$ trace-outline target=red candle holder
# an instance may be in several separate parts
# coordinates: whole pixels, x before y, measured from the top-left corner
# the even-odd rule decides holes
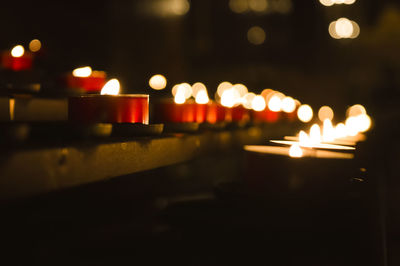
[[[249,120],[249,114],[248,110],[241,105],[234,107],[231,109],[232,115],[232,121],[235,122],[240,122]]]
[[[32,54],[28,52],[24,52],[23,56],[17,57],[13,57],[9,51],[6,51],[1,54],[1,64],[4,69],[15,71],[31,70],[33,63],[33,56]]]
[[[255,122],[259,122],[264,123],[262,122],[270,123],[274,123],[278,121],[280,116],[280,113],[278,112],[274,112],[267,109],[266,109],[262,111],[258,111],[252,110],[251,115],[253,121]]]
[[[192,101],[188,101],[182,104],[177,104],[171,99],[165,99],[154,104],[153,115],[155,121],[161,123],[191,123],[195,122],[196,110],[196,104]]]
[[[71,89],[73,89],[86,93],[99,93],[105,84],[106,82],[106,73],[103,71],[93,71],[91,75],[87,77],[78,77],[71,75],[73,74],[68,74],[65,78],[65,82],[67,87]]]
[[[206,121],[212,124],[224,122],[228,122],[232,121],[232,115],[231,108],[226,107],[219,104],[215,102],[211,102],[208,104],[207,111],[207,117]]]
[[[69,99],[69,104],[68,108],[69,120],[73,122],[84,123],[136,123],[149,124],[149,95],[131,94],[127,94],[125,95],[90,95],[71,97]]]
[[[195,122],[199,123],[203,123],[207,121],[208,106],[210,105],[206,104],[197,104],[196,102],[195,107]]]

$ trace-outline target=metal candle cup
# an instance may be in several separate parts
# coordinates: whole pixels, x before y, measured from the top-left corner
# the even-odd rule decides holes
[[[105,84],[106,82],[106,73],[102,71],[93,71],[93,72],[90,76],[86,77],[78,77],[71,75],[73,74],[68,74],[65,78],[65,82],[67,87],[69,88],[81,90],[82,92],[89,93],[99,93]]]
[[[69,97],[69,104],[68,108],[69,120],[73,122],[84,123],[136,123],[149,124],[149,95],[133,94],[127,94],[125,95],[89,95],[73,97]]]

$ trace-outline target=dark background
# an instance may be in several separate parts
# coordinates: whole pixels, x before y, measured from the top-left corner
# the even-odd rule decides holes
[[[157,73],[164,74],[168,80],[168,91],[157,93],[168,95],[170,87],[179,82],[191,82],[202,81],[207,85],[212,95],[219,83],[225,80],[235,83],[245,83],[254,93],[268,87],[280,90],[316,108],[325,104],[330,105],[340,112],[349,104],[364,103],[368,110],[375,110],[390,104],[395,105],[400,81],[396,74],[400,67],[398,48],[400,44],[400,8],[396,1],[357,1],[351,5],[335,5],[327,8],[317,1],[284,1],[292,7],[285,13],[273,11],[262,13],[249,12],[238,14],[231,11],[227,0],[191,0],[189,10],[185,15],[162,14],[158,5],[161,1],[164,5],[186,2],[177,0],[151,1],[45,1],[3,2],[0,20],[0,49],[9,49],[20,42],[26,47],[31,39],[37,38],[42,41],[46,64],[43,69],[52,77],[82,65],[90,65],[95,69],[107,71],[110,76],[119,78],[125,92],[141,92],[152,93],[147,84],[148,78]],[[337,40],[330,37],[328,30],[329,23],[341,17],[346,17],[360,24],[361,32],[358,38]],[[256,24],[266,31],[266,41],[260,45],[253,45],[247,41],[247,30]]]

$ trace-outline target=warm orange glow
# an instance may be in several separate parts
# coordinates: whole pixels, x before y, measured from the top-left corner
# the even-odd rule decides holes
[[[320,143],[321,141],[321,132],[320,128],[318,124],[313,124],[310,129],[309,138],[310,139],[310,143],[315,144]]]
[[[196,103],[201,104],[207,104],[209,101],[208,93],[207,93],[206,89],[204,89],[199,91],[198,91],[195,97],[195,99]]]
[[[36,39],[34,39],[29,43],[29,47],[30,51],[34,52],[38,52],[41,48],[41,44],[40,40]]]
[[[120,90],[120,84],[118,80],[116,79],[111,79],[104,85],[101,91],[101,95],[118,95]]]
[[[325,6],[331,6],[335,4],[334,0],[320,0],[320,3]]]
[[[327,142],[329,142],[334,141],[335,137],[335,130],[330,119],[325,119],[323,123],[323,130],[322,137],[322,141]]]
[[[277,112],[281,111],[282,105],[282,101],[280,97],[278,95],[274,94],[269,100],[268,105],[269,110],[274,111],[272,112]]]
[[[169,10],[172,14],[177,15],[179,16],[184,15],[189,11],[190,7],[190,3],[186,0],[172,0],[168,2],[168,6]]]
[[[247,109],[252,109],[252,102],[253,100],[256,96],[256,94],[252,93],[248,93],[243,97],[242,98],[242,105]]]
[[[353,33],[353,25],[349,19],[345,18],[339,18],[336,22],[335,28],[337,35],[338,35],[342,38],[349,38]]]
[[[264,99],[261,95],[258,95],[254,97],[251,103],[251,106],[253,110],[258,111],[263,111],[266,107],[266,103]]]
[[[14,47],[11,51],[12,58],[13,57],[22,57],[24,54],[25,50],[23,46],[22,45],[18,45]]]
[[[352,21],[351,21],[353,28],[353,32],[351,36],[349,37],[353,39],[354,39],[358,37],[360,33],[360,28],[358,24],[356,22]]]
[[[292,113],[296,108],[296,104],[293,98],[291,97],[285,97],[282,101],[282,110],[287,113]]]
[[[259,45],[263,44],[266,38],[266,36],[265,32],[261,27],[257,26],[254,26],[250,28],[247,33],[247,37],[249,42],[255,45]]]
[[[327,6],[331,6],[335,4],[343,4],[350,5],[354,3],[355,3],[356,0],[319,0],[322,5]]]
[[[310,122],[313,117],[313,112],[312,108],[308,105],[307,104],[303,104],[298,108],[297,115],[300,121],[304,122],[305,123]]]
[[[86,66],[86,67],[77,68],[72,71],[72,75],[75,77],[89,77],[92,73],[92,68],[90,66]]]
[[[323,106],[319,109],[318,113],[318,117],[320,120],[321,121],[325,121],[325,119],[327,119],[332,120],[334,116],[334,113],[331,107],[327,106]]]
[[[348,117],[352,116],[356,116],[360,115],[365,114],[367,113],[365,107],[360,104],[357,104],[352,106],[347,109],[346,114]]]
[[[310,139],[307,133],[302,130],[299,133],[299,144],[304,147],[310,147],[312,146],[311,143]]]
[[[220,83],[217,89],[217,93],[219,97],[222,97],[222,93],[223,95],[224,91],[230,89],[233,85],[229,82],[225,81],[221,83]]]
[[[149,85],[152,89],[157,90],[161,90],[165,88],[167,84],[167,80],[166,79],[163,75],[159,74],[155,75],[153,75],[149,80]]]
[[[357,115],[358,123],[358,128],[360,132],[366,132],[371,126],[371,118],[366,114],[362,114],[358,116]]]
[[[289,151],[289,155],[290,157],[299,158],[303,156],[303,152],[301,148],[298,144],[294,144],[290,147]]]

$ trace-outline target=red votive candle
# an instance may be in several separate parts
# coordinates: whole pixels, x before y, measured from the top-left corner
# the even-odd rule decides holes
[[[195,122],[199,123],[203,123],[207,121],[208,104],[200,104],[196,103],[195,106]]]
[[[211,102],[208,104],[207,111],[207,122],[212,124],[217,123],[229,121],[231,121],[231,109],[221,105],[215,102]]]
[[[234,107],[231,109],[232,115],[232,121],[236,122],[245,121],[249,119],[249,117],[248,110],[241,105]]]
[[[71,97],[69,99],[69,104],[68,108],[69,120],[73,122],[84,123],[136,123],[149,124],[149,95],[133,94],[127,94],[125,95],[90,95]]]
[[[171,123],[190,123],[195,122],[196,104],[192,101],[188,101],[184,103],[180,104],[175,103],[172,99],[165,99],[154,104],[154,109],[153,116],[155,121],[162,123],[166,122]]]
[[[14,71],[30,70],[32,68],[33,60],[33,56],[32,54],[28,52],[24,52],[23,56],[17,57],[12,56],[10,52],[6,51],[2,53],[1,58],[1,62],[2,66],[4,69],[8,69]]]
[[[93,71],[90,76],[86,77],[78,77],[71,74],[68,74],[65,78],[66,86],[69,88],[78,90],[85,93],[99,93],[105,84],[106,82],[106,73],[103,71]]]
[[[279,112],[274,112],[267,109],[266,109],[262,111],[256,111],[252,110],[251,114],[253,121],[258,122],[276,123],[279,119]]]

